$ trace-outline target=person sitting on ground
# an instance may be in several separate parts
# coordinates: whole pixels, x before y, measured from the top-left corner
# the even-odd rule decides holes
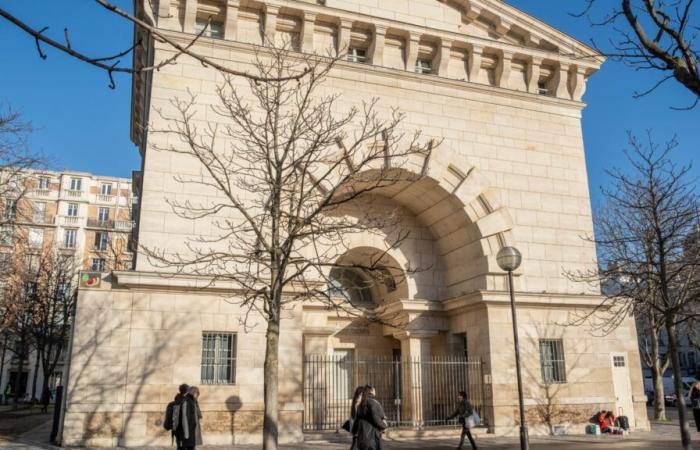
[[[601,411],[598,417],[599,423],[600,428],[602,433],[613,433],[615,429],[615,425],[616,417],[612,411]]]

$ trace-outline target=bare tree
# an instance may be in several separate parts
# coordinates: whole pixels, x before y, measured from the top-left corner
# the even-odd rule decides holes
[[[697,40],[700,29],[696,0],[585,0],[586,8],[579,16],[588,16],[593,24],[612,28],[617,35],[616,39],[611,39],[612,50],[599,49],[602,53],[622,61],[637,69],[645,70],[650,69],[662,72],[662,78],[654,85],[642,92],[637,92],[635,96],[643,96],[653,91],[668,80],[675,80],[695,96],[693,107],[700,101],[700,72],[698,64],[700,57],[700,44]],[[597,11],[597,4],[605,11],[601,16]]]
[[[31,124],[23,120],[20,114],[10,108],[0,106],[0,226],[13,223],[17,215],[18,203],[30,187],[31,183],[31,174],[29,169],[40,168],[46,165],[46,158],[31,151],[27,143],[27,138],[32,130]]]
[[[683,398],[682,374],[678,351],[679,327],[698,316],[698,299],[694,290],[700,270],[700,259],[696,253],[687,251],[688,236],[693,235],[697,219],[697,200],[689,176],[690,166],[678,166],[672,162],[672,152],[677,146],[675,139],[662,146],[655,144],[649,132],[647,143],[630,135],[630,151],[626,153],[630,166],[628,171],[613,169],[609,173],[613,180],[612,188],[604,190],[607,206],[604,212],[596,217],[596,238],[589,238],[598,246],[600,266],[598,270],[569,273],[571,279],[603,284],[604,300],[591,312],[580,317],[578,322],[597,323],[602,331],[611,331],[630,314],[643,317],[655,330],[663,326],[668,340],[668,353],[674,378],[683,448],[689,450],[691,446],[686,407]],[[663,365],[657,357],[654,363],[657,376],[663,374]]]
[[[383,190],[421,178],[396,168],[414,158],[425,164],[437,142],[431,140],[421,144],[420,132],[405,134],[399,130],[404,115],[389,108],[383,121],[377,99],[343,111],[338,95],[323,93],[324,83],[338,59],[292,53],[285,48],[269,47],[256,54],[255,67],[259,76],[272,81],[250,83],[242,88],[230,77],[217,89],[219,104],[210,108],[218,117],[217,121],[197,122],[206,107],[199,106],[196,97],[172,100],[174,114],[160,113],[168,129],[152,129],[150,133],[164,133],[173,144],[158,149],[190,156],[202,169],[203,177],[177,176],[178,181],[207,193],[207,200],[169,201],[176,215],[193,220],[211,220],[213,235],[192,237],[181,253],[147,247],[144,251],[155,264],[232,283],[245,317],[262,317],[267,325],[264,370],[264,450],[278,448],[278,354],[282,312],[299,302],[319,302],[340,313],[379,319],[377,307],[361,295],[370,285],[379,286],[402,281],[401,274],[421,269],[392,265],[387,254],[409,236],[400,226],[402,212],[394,208],[379,215],[371,212]],[[361,258],[342,258],[351,246],[350,237],[363,232],[383,236],[387,247]],[[336,272],[346,270],[359,274],[352,281]],[[294,78],[305,70],[307,75],[299,80]]]
[[[72,311],[77,292],[77,277],[80,266],[75,256],[71,254],[63,254],[53,243],[47,242],[38,257],[39,261],[36,276],[37,289],[32,310],[32,336],[34,344],[44,377],[40,393],[45,389],[67,346],[71,324]],[[34,378],[32,391],[34,397],[36,392],[36,374]]]
[[[38,54],[41,59],[46,59],[47,55],[42,48],[42,43],[83,63],[102,70],[108,75],[111,89],[117,87],[113,74],[125,74],[140,75],[159,70],[167,65],[176,64],[179,58],[185,55],[194,59],[206,67],[211,67],[223,73],[260,81],[264,79],[257,75],[238,70],[230,65],[222,64],[195,49],[195,45],[210,27],[210,23],[195,35],[183,41],[172,37],[158,28],[158,19],[170,17],[170,12],[160,12],[158,2],[146,1],[134,1],[135,11],[131,13],[106,0],[94,0],[96,7],[103,9],[135,27],[135,42],[128,42],[111,54],[97,55],[76,49],[73,45],[69,29],[64,27],[62,38],[52,38],[47,36],[48,26],[38,27],[31,26],[9,11],[0,7],[0,16],[30,36],[34,38]],[[153,41],[163,43],[173,50],[173,55],[166,59],[150,65],[131,65],[133,53],[146,50]],[[296,78],[305,75],[303,71],[292,76]],[[66,2],[66,8],[71,8],[70,2]]]

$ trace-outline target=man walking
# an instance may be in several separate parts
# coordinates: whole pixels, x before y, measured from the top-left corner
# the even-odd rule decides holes
[[[473,437],[471,434],[470,428],[475,425],[471,420],[467,420],[474,414],[474,408],[468,400],[467,395],[465,391],[460,391],[458,395],[458,401],[455,410],[452,415],[447,418],[448,421],[456,417],[457,417],[462,427],[462,431],[460,441],[457,449],[462,450],[465,436],[468,438],[473,450],[478,450]]]

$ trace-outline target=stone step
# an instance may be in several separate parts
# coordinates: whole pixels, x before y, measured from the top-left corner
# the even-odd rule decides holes
[[[460,433],[460,428],[454,427],[437,427],[426,429],[398,428],[390,428],[384,434],[384,438],[393,440],[397,439],[436,438],[450,438],[459,437]],[[342,430],[338,432],[334,431],[304,432],[304,442],[351,442],[351,437],[349,433]],[[482,436],[488,434],[488,429],[485,427],[477,427],[472,429],[473,436]]]

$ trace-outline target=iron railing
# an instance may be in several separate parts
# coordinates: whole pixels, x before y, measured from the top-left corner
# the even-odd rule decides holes
[[[303,390],[304,411],[303,422],[304,431],[338,430],[350,414],[353,393],[357,386],[369,384],[376,389],[376,398],[383,406],[390,427],[424,428],[438,426],[455,425],[456,421],[446,421],[447,417],[454,411],[459,391],[466,391],[477,412],[483,417],[484,397],[482,361],[456,356],[439,356],[426,359],[397,359],[390,357],[356,358],[333,355],[308,355],[304,357]]]

